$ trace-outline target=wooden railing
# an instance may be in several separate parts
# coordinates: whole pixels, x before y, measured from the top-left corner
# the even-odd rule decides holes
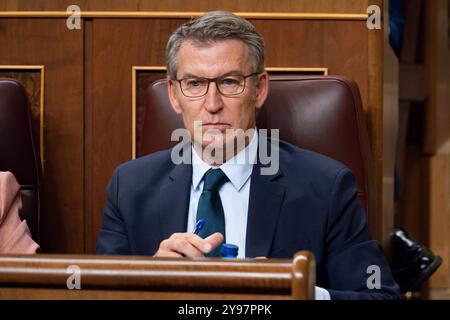
[[[157,258],[122,256],[58,255],[0,255],[0,299],[218,299],[314,299],[315,271],[314,257],[310,252],[299,251],[293,259],[228,259],[198,258],[194,259],[180,258]]]

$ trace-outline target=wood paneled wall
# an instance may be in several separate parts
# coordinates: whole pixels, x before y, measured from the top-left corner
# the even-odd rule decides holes
[[[245,0],[197,0],[191,1],[169,0],[129,0],[125,1],[119,0],[48,0],[44,1],[28,0],[4,0],[0,5],[0,10],[16,11],[65,11],[68,6],[75,4],[79,6],[82,10],[91,11],[171,11],[178,12],[201,11],[207,11],[221,9],[230,11],[247,12],[280,12],[293,13],[297,12],[312,13],[347,13],[356,14],[365,13],[368,6],[368,1],[362,0],[346,0],[342,1],[318,0],[279,0],[275,1]],[[370,0],[370,5],[374,2]]]
[[[68,32],[64,22],[59,19],[52,19],[42,18],[38,19],[0,18],[0,65],[44,65],[46,71],[44,80],[45,84],[44,145],[45,149],[44,210],[42,210],[41,222],[42,246],[46,249],[62,252],[83,252],[84,230],[84,163],[83,78],[83,31]]]
[[[329,74],[349,76],[358,82],[367,116],[373,157],[372,169],[376,177],[374,195],[370,208],[380,213],[380,221],[371,221],[372,234],[384,243],[392,227],[383,223],[382,200],[383,154],[383,35],[381,30],[367,30],[365,18],[368,0],[338,1],[315,0],[243,1],[203,1],[185,2],[181,0],[161,1],[76,1],[83,11],[82,30],[67,30],[65,9],[74,1],[57,0],[41,2],[33,1],[8,0],[0,4],[0,47],[5,49],[0,51],[0,65],[45,65],[45,135],[45,199],[42,220],[42,245],[45,252],[92,253],[101,223],[106,187],[115,167],[132,157],[132,66],[163,66],[165,45],[170,33],[187,19],[176,16],[187,11],[201,12],[216,9],[222,9],[245,14],[258,12],[299,14],[320,13],[325,15],[255,17],[249,19],[261,33],[266,43],[266,66],[271,67],[328,67]],[[171,18],[151,17],[143,18],[138,15],[145,11],[169,11],[173,13]],[[128,11],[126,17],[107,16],[109,11]],[[331,16],[337,13],[352,16]]]

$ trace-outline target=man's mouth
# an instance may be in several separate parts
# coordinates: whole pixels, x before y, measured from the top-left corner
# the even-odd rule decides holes
[[[203,129],[209,130],[210,129],[225,130],[231,128],[230,124],[218,122],[216,123],[206,123],[202,124]]]

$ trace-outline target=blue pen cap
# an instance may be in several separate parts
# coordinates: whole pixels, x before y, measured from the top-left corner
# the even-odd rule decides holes
[[[221,257],[226,258],[236,258],[238,255],[238,249],[239,249],[237,245],[227,243],[223,243],[221,247]]]

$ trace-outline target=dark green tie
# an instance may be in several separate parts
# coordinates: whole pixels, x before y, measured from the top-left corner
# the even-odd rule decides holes
[[[224,172],[220,169],[209,169],[205,174],[203,178],[204,180],[203,190],[199,200],[197,212],[197,221],[202,218],[205,219],[205,227],[199,232],[199,236],[205,238],[216,232],[221,232],[225,239],[225,223],[224,212],[220,196],[218,191],[224,183],[228,181],[228,179]],[[220,257],[220,246],[206,256],[215,257]]]

